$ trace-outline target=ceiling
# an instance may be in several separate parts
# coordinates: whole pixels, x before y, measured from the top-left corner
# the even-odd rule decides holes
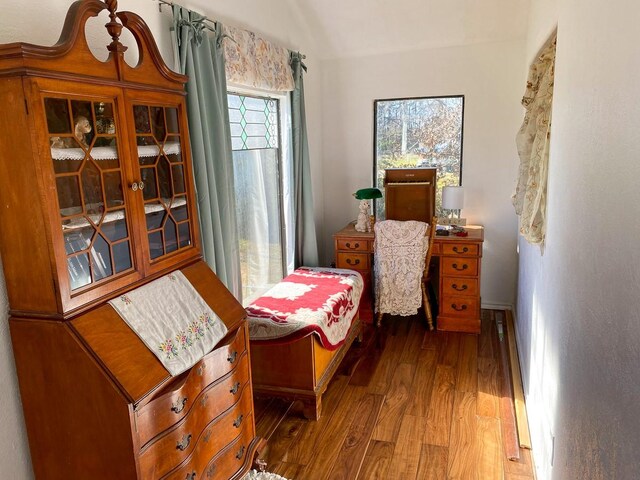
[[[350,57],[479,43],[503,41],[524,38],[527,26],[527,16],[530,0],[286,0],[298,21],[302,23],[314,39],[318,54],[324,58],[335,58]]]

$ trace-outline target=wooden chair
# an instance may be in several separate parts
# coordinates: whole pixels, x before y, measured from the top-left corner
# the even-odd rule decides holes
[[[431,279],[430,270],[430,263],[433,251],[437,222],[437,217],[433,217],[427,231],[428,241],[428,247],[425,262],[425,266],[421,285],[423,306],[429,330],[433,330],[434,328],[431,307],[429,300],[428,290],[427,286]]]
[[[428,246],[425,261],[425,266],[423,272],[421,283],[423,308],[424,310],[429,330],[434,330],[432,314],[429,301],[428,290],[426,286],[431,279],[429,266],[432,255],[437,222],[437,217],[433,217],[430,224],[429,224],[425,235],[428,237]],[[383,314],[382,312],[377,312],[376,324],[377,328],[381,325]]]

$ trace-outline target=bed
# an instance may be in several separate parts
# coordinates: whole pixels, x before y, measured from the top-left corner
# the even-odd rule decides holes
[[[361,328],[357,309],[363,288],[363,279],[359,273],[351,270],[301,267],[285,278],[261,297],[253,301],[247,308],[249,324],[253,389],[256,394],[302,401],[304,417],[316,420],[320,418],[322,409],[322,396],[350,346],[360,336]]]

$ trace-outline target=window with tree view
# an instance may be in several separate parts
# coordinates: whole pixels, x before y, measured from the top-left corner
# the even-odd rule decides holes
[[[464,96],[448,96],[382,100],[376,100],[374,105],[375,125],[375,166],[376,183],[379,188],[383,188],[384,170],[390,168],[415,168],[424,167],[437,168],[436,215],[442,216],[441,195],[443,185],[460,185],[462,162],[462,143]],[[376,217],[384,218],[384,201],[377,201],[376,206]]]

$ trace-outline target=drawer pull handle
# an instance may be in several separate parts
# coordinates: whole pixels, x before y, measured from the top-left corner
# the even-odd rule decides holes
[[[187,434],[189,435],[184,435],[181,440],[177,442],[176,447],[177,450],[183,451],[187,449],[190,443],[192,436],[191,434]]]
[[[456,290],[457,291],[463,291],[467,290],[468,286],[465,284],[459,287],[456,283],[452,284],[452,288]]]
[[[228,362],[232,364],[234,363],[237,357],[238,353],[239,352],[235,351],[229,355],[227,359]]]
[[[188,400],[187,396],[182,398],[182,399],[178,398],[174,404],[173,403],[171,409],[174,413],[178,414],[183,411],[184,408]]]
[[[240,388],[241,385],[240,382],[236,382],[230,390],[230,394],[231,392],[234,396],[237,393]]]
[[[348,241],[346,244],[346,246],[347,248],[352,249],[358,249],[360,247],[359,243],[355,243],[353,247],[351,245]]]
[[[454,246],[453,249],[454,252],[459,253],[465,253],[469,252],[469,248],[465,246],[466,247],[463,247],[462,251],[459,251],[457,246]]]
[[[346,262],[347,264],[352,265],[359,265],[360,263],[360,259],[355,259],[355,260],[352,264],[352,260],[348,258],[347,257]]]
[[[202,408],[204,408],[205,407],[208,400],[208,394],[206,394],[201,398],[200,403]]]
[[[234,420],[233,425],[235,428],[239,428],[242,423],[243,419],[243,415],[241,414],[239,417]]]
[[[197,372],[199,376],[203,376],[204,372],[206,368],[206,364],[203,364],[198,367]]]
[[[236,459],[241,459],[243,457],[245,449],[245,448],[244,444],[239,450],[236,455]]]
[[[207,443],[210,439],[213,432],[213,429],[208,429],[203,438],[204,442]]]
[[[216,469],[216,465],[215,464],[211,464],[213,465],[210,465],[206,472],[207,478],[212,478],[214,474]]]
[[[464,305],[459,306],[454,303],[450,305],[454,310],[459,311],[464,311],[467,309],[467,305],[463,304]]]
[[[185,480],[195,480],[196,478],[196,472],[194,471],[191,473],[187,473]]]
[[[455,270],[462,271],[466,270],[468,267],[468,265],[467,264],[463,264],[460,268],[457,263],[454,263],[452,266]]]

